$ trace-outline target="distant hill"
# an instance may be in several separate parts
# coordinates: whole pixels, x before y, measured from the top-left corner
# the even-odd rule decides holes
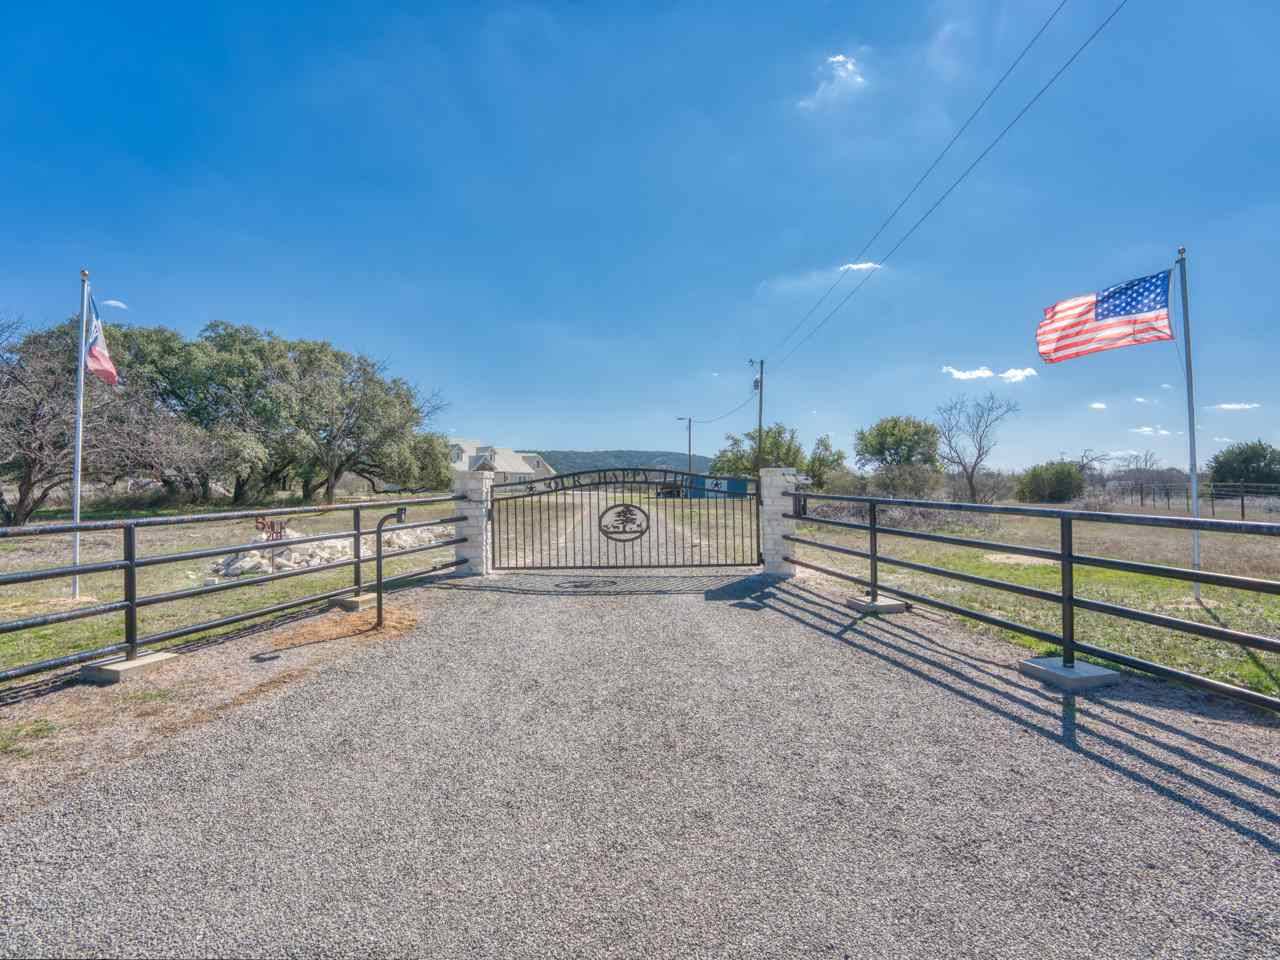
[[[585,470],[637,467],[667,468],[684,471],[689,467],[687,453],[679,452],[622,450],[586,451],[540,450],[535,452],[542,456],[559,474]],[[698,473],[707,473],[712,459],[704,456],[693,455],[693,472]]]

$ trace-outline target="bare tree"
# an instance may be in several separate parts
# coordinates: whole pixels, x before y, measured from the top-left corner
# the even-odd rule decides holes
[[[1104,479],[1103,475],[1105,467],[1112,460],[1112,455],[1105,452],[1096,451],[1091,448],[1085,448],[1076,461],[1086,484],[1092,484],[1101,483]]]
[[[1153,451],[1148,450],[1141,452],[1134,452],[1125,457],[1123,464],[1131,479],[1142,481],[1148,480],[1159,471],[1161,460]]]
[[[71,482],[75,421],[75,371],[78,339],[75,321],[20,337],[16,323],[0,328],[0,477],[15,484],[18,499],[11,503],[0,497],[4,523],[22,525],[58,490]],[[141,461],[157,426],[152,411],[137,392],[110,388],[89,375],[85,384],[83,460],[83,479],[113,481],[125,475]]]
[[[960,472],[964,479],[971,502],[983,502],[978,485],[979,473],[984,463],[996,446],[996,429],[1001,422],[1019,411],[1019,405],[1011,399],[998,397],[994,392],[979,398],[964,396],[956,398],[938,408],[936,421],[940,440],[938,456],[944,463]]]

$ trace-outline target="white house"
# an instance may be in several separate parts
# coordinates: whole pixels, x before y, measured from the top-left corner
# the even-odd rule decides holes
[[[494,481],[498,483],[529,481],[555,475],[555,471],[539,455],[531,453],[519,453],[509,448],[503,448],[468,440],[450,439],[449,444],[450,466],[456,471],[492,470],[495,474]]]

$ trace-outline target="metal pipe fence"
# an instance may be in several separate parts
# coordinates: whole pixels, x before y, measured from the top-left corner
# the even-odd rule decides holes
[[[135,659],[140,648],[320,602],[363,593],[363,536],[377,534],[380,560],[444,548],[467,542],[467,537],[456,537],[383,553],[380,532],[362,528],[363,508],[404,508],[466,500],[464,494],[305,507],[281,508],[173,516],[0,528],[0,540],[119,530],[121,534],[121,559],[0,574],[0,586],[25,584],[56,578],[69,578],[118,570],[123,572],[123,600],[0,622],[0,635],[124,611],[123,638],[118,642],[0,670],[0,683],[125,652],[127,659]],[[168,592],[138,596],[137,572],[141,568],[234,554],[259,549],[272,550],[315,542],[351,540],[352,558]],[[353,570],[352,585],[139,637],[138,609],[347,567]],[[302,516],[350,511],[352,528],[335,532],[145,556],[137,555],[138,529],[261,518]],[[464,565],[466,560],[454,560],[380,580],[378,585],[421,577]],[[404,524],[401,530],[450,525],[466,520],[464,514]]]
[[[1280,639],[1081,597],[1075,592],[1075,567],[1086,566],[1226,587],[1267,595],[1280,595],[1280,581],[1080,554],[1074,548],[1074,526],[1081,522],[1142,526],[1280,537],[1280,524],[1139,514],[1120,514],[1047,508],[833,495],[791,490],[792,511],[782,516],[802,523],[860,531],[868,535],[868,550],[827,543],[808,537],[786,533],[784,541],[867,560],[871,571],[867,578],[788,555],[783,559],[798,566],[868,588],[872,602],[882,593],[1005,629],[1060,647],[1065,667],[1072,667],[1077,652],[1225,695],[1280,712],[1280,698],[1089,644],[1076,639],[1075,611],[1086,610],[1280,655]],[[1060,564],[1060,589],[1056,592],[948,569],[883,554],[879,542],[881,534],[1046,559]],[[1059,528],[1058,550],[1012,545],[991,541],[881,525],[877,506],[1002,515],[1057,520]],[[1057,634],[998,616],[885,585],[878,576],[880,563],[1057,604],[1061,607],[1061,634]],[[866,506],[867,522],[813,515],[809,510],[809,501],[844,502]]]

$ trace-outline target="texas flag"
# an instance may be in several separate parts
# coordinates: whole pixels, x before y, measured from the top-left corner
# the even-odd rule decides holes
[[[113,386],[117,384],[119,376],[109,354],[101,322],[95,301],[90,297],[90,313],[91,323],[85,350],[85,366],[104,382]]]

